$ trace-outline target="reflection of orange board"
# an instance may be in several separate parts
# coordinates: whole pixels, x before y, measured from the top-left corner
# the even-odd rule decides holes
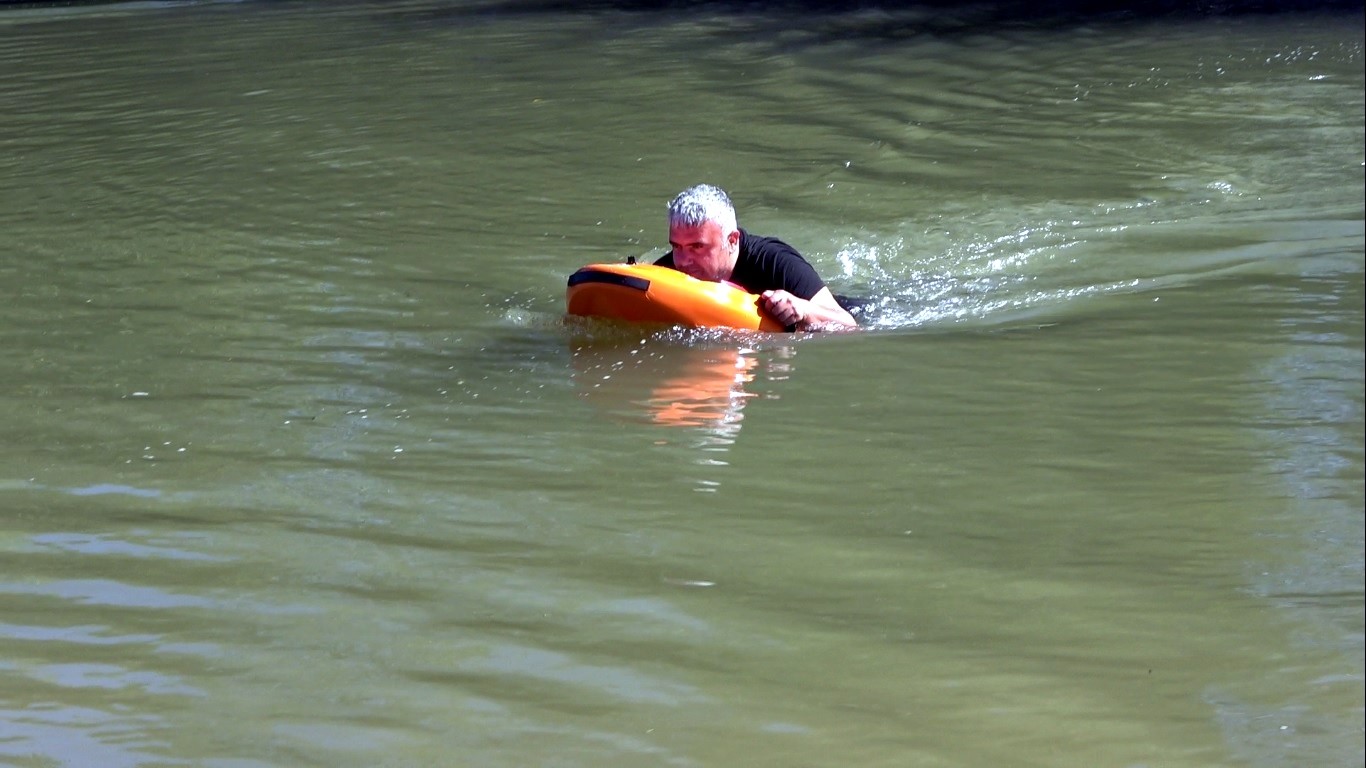
[[[568,314],[640,322],[662,323],[695,327],[727,327],[752,330],[783,331],[783,326],[758,308],[758,297],[728,283],[701,281],[674,269],[648,264],[591,264],[578,270],[568,278],[567,304]]]

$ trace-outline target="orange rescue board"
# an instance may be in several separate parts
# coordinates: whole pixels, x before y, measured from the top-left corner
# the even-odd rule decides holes
[[[784,327],[760,309],[757,296],[728,283],[702,281],[670,268],[648,264],[591,264],[581,268],[569,277],[567,291],[567,312],[572,315],[607,318],[635,322],[660,323],[693,327],[722,327],[767,331],[784,331]]]

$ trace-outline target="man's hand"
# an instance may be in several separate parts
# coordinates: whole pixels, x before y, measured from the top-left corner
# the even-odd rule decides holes
[[[764,310],[785,327],[800,327],[804,321],[807,313],[805,305],[810,304],[805,300],[801,299],[784,290],[769,290],[761,294],[761,303]]]
[[[810,300],[802,299],[784,290],[770,290],[761,294],[760,304],[773,318],[787,327],[803,331],[832,330],[849,330],[857,328],[856,322],[834,299],[828,288],[824,288]]]

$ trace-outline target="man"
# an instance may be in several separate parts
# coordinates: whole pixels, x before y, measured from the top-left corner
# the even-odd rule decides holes
[[[724,191],[714,186],[702,184],[683,191],[669,205],[669,240],[671,252],[654,262],[706,281],[730,281],[759,296],[761,307],[785,326],[803,331],[852,329],[858,327],[851,315],[837,303],[832,293],[810,264],[792,247],[777,239],[752,235],[738,228],[734,207]]]

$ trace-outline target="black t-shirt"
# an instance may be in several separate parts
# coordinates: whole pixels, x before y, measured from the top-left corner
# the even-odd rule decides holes
[[[730,280],[754,294],[780,289],[785,290],[800,298],[809,300],[826,286],[815,270],[795,249],[779,239],[752,235],[740,229],[741,238],[738,258]],[[674,268],[672,250],[654,263],[660,266]]]

